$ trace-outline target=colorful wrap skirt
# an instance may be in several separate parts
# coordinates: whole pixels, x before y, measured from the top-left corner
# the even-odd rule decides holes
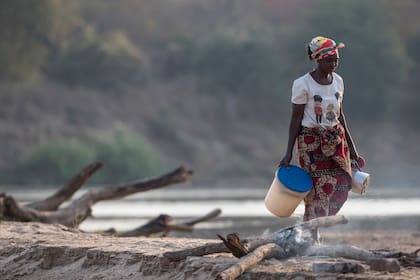
[[[300,166],[311,174],[313,182],[313,187],[309,193],[304,199],[305,205],[304,221],[310,220],[319,217],[335,215],[341,208],[348,197],[348,193],[351,188],[351,165],[348,146],[343,125],[340,124],[334,127],[326,129],[322,128],[316,128],[302,127],[298,139],[298,158]]]

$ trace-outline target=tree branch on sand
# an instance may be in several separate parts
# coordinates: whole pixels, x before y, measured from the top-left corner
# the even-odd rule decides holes
[[[320,227],[327,227],[339,224],[344,224],[348,222],[344,216],[332,216],[315,219],[289,227],[282,229],[267,236],[260,237],[256,237],[240,240],[239,235],[235,233],[228,234],[226,239],[218,235],[218,237],[224,242],[207,244],[199,247],[166,253],[163,255],[171,259],[180,260],[190,256],[201,256],[216,253],[228,251],[238,258],[246,255],[258,247],[266,244],[279,242],[281,247],[288,251],[292,251],[298,247],[296,244],[307,247],[315,242],[312,238],[309,230],[314,230]]]
[[[34,209],[41,211],[54,211],[58,209],[61,204],[71,198],[76,191],[80,189],[87,180],[97,171],[102,168],[103,164],[99,162],[94,162],[86,167],[78,174],[71,179],[70,182],[51,196],[43,200],[30,203],[25,205],[26,207]]]
[[[0,193],[0,219],[26,222],[33,221],[45,223],[58,223],[70,227],[76,228],[87,218],[91,215],[91,209],[94,204],[100,201],[118,199],[134,194],[164,187],[170,185],[190,181],[193,173],[193,171],[182,166],[168,173],[155,178],[136,181],[115,186],[111,186],[90,190],[85,193],[80,197],[71,201],[68,206],[60,208],[60,205],[66,201],[70,200],[75,192],[80,189],[85,182],[98,170],[102,167],[102,163],[96,162],[85,167],[82,171],[72,178],[68,184],[51,196],[43,200],[23,205],[19,204],[14,198],[3,193]],[[149,235],[153,233],[162,232],[166,233],[172,230],[183,230],[192,231],[192,227],[197,223],[216,217],[220,214],[220,210],[216,209],[210,213],[196,220],[190,221],[182,225],[173,225],[169,224],[170,218],[168,215],[162,215],[145,225],[130,231],[121,234],[121,236],[128,236]]]
[[[214,209],[214,210],[203,216],[199,218],[177,224],[172,223],[173,219],[171,216],[164,214],[159,215],[157,218],[151,220],[147,223],[132,230],[122,232],[118,232],[113,228],[107,230],[102,234],[112,235],[120,237],[125,237],[148,236],[158,233],[162,233],[161,236],[166,236],[169,231],[193,232],[193,226],[198,223],[210,220],[220,215],[222,211],[219,209]]]
[[[226,238],[218,235],[222,242],[216,243],[211,243],[198,247],[177,251],[164,253],[164,256],[176,260],[182,260],[189,256],[202,256],[217,253],[224,253],[229,252],[238,258],[238,262],[220,273],[217,279],[230,280],[235,279],[252,266],[260,262],[265,259],[272,258],[283,260],[291,257],[302,256],[318,256],[349,259],[350,261],[343,263],[337,261],[333,262],[314,262],[312,268],[314,272],[332,272],[339,273],[350,272],[359,273],[364,271],[364,267],[359,263],[364,262],[373,270],[392,272],[399,272],[402,261],[420,264],[417,254],[420,250],[410,254],[371,251],[348,245],[320,245],[312,237],[311,231],[321,227],[327,227],[347,223],[347,220],[342,216],[329,216],[315,219],[286,228],[273,233],[267,236],[257,237],[241,240],[237,233],[228,234]]]

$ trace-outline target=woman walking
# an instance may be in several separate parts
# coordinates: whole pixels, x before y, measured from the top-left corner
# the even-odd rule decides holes
[[[292,89],[292,114],[289,129],[289,136],[286,154],[280,162],[280,166],[288,166],[293,156],[293,150],[297,139],[298,163],[311,175],[313,182],[313,187],[309,194],[304,198],[305,206],[304,221],[319,217],[335,215],[347,199],[348,193],[351,188],[351,161],[357,162],[360,168],[364,167],[365,163],[363,159],[358,153],[347,126],[342,106],[344,90],[343,79],[334,71],[338,65],[339,55],[338,49],[343,48],[345,44],[337,43],[331,39],[319,36],[312,39],[307,48],[309,59],[317,61],[317,67],[294,81]]]

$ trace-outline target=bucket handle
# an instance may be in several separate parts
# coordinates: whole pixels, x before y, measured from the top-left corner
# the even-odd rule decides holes
[[[352,159],[351,161],[351,165],[356,167],[360,172],[361,170],[361,169],[357,161],[358,160]]]

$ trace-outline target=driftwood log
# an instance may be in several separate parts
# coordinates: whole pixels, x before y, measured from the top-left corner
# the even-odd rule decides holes
[[[103,233],[108,235],[112,235],[120,237],[128,237],[145,236],[149,236],[153,234],[161,233],[161,236],[167,236],[168,232],[173,231],[192,232],[195,224],[209,220],[215,218],[221,214],[221,209],[215,209],[204,216],[192,220],[177,224],[173,224],[173,219],[171,216],[164,214],[159,215],[157,218],[153,219],[144,225],[138,227],[132,230],[122,232],[118,232],[113,228],[107,230]]]
[[[274,257],[277,258],[284,258],[286,254],[284,250],[279,246],[273,243],[269,243],[258,247],[251,253],[240,258],[240,261],[223,271],[218,275],[217,279],[235,279],[238,277],[253,265],[254,265],[262,261],[262,260]]]
[[[40,211],[54,211],[58,209],[62,203],[68,200],[73,196],[76,191],[80,189],[87,180],[97,171],[103,167],[103,164],[99,162],[94,162],[86,167],[80,172],[70,180],[70,182],[51,196],[41,201],[30,203],[25,205],[25,207],[34,209]]]
[[[279,242],[279,244],[285,252],[289,252],[289,255],[292,255],[296,248],[302,246],[306,248],[315,243],[315,242],[312,238],[311,230],[315,230],[320,227],[327,227],[339,224],[345,224],[349,221],[343,216],[333,216],[331,217],[323,217],[282,229],[267,236],[259,237],[254,237],[242,240],[240,240],[239,235],[236,233],[229,234],[226,239],[218,235],[218,237],[224,242],[206,244],[198,247],[172,252],[166,252],[163,256],[176,260],[182,260],[189,256],[200,256],[217,253],[230,252],[235,256],[239,258],[246,255],[258,247],[266,244]],[[296,243],[299,245],[292,245]]]
[[[237,263],[227,269],[219,274],[217,279],[230,280],[235,279],[252,266],[267,258],[275,258],[280,260],[292,257],[301,256],[320,256],[324,257],[350,259],[347,262],[337,263],[318,262],[314,263],[312,268],[314,272],[334,272],[343,273],[348,272],[359,273],[364,271],[363,263],[372,270],[392,272],[398,272],[401,265],[411,264],[416,267],[420,262],[419,258],[417,255],[420,249],[410,254],[385,252],[379,251],[371,251],[348,245],[320,245],[317,241],[313,239],[312,231],[322,227],[327,227],[348,222],[343,216],[332,216],[319,218],[277,231],[267,236],[252,238],[241,240],[237,233],[228,234],[226,238],[218,235],[222,242],[218,243],[211,243],[198,247],[172,252],[168,252],[163,255],[167,257],[178,261],[189,256],[202,256],[210,254],[230,252],[239,259]]]
[[[68,206],[60,208],[63,203],[71,199],[72,197],[94,173],[102,167],[102,163],[96,162],[87,166],[78,174],[71,179],[69,183],[51,196],[41,201],[34,202],[24,205],[19,204],[14,198],[3,193],[0,193],[0,219],[26,222],[33,221],[47,223],[58,223],[69,227],[76,228],[90,215],[92,206],[99,201],[123,198],[132,194],[143,192],[164,187],[170,185],[190,181],[193,171],[182,166],[166,174],[155,178],[127,183],[116,186],[111,186],[89,190],[80,197],[70,202]],[[155,219],[144,225],[130,231],[120,233],[110,230],[105,233],[121,236],[147,236],[161,231],[164,235],[173,230],[192,231],[194,224],[211,219],[220,215],[221,210],[216,209],[204,216],[181,224],[171,224],[172,218],[167,215],[161,215]]]

